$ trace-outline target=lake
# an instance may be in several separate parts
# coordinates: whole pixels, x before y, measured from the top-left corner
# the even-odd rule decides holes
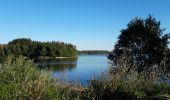
[[[95,76],[99,76],[105,71],[108,69],[108,60],[106,55],[81,55],[76,59],[64,59],[46,60],[42,60],[37,62],[38,66],[42,67],[40,68],[45,68],[50,69],[52,70],[52,74],[53,76],[62,80],[66,80],[70,82],[77,82],[81,84],[82,86],[86,86],[87,84],[87,80],[91,80],[90,79]]]

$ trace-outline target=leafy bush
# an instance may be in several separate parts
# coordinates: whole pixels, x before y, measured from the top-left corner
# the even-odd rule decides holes
[[[64,84],[59,81],[58,81],[55,79],[50,78],[47,72],[37,69],[35,65],[34,65],[32,61],[26,58],[21,56],[17,58],[16,58],[13,56],[8,56],[5,61],[5,62],[1,64],[0,71],[0,100],[49,100],[53,99],[62,100],[69,100],[70,98],[74,98],[74,99],[78,98],[78,95],[72,96],[71,93],[72,92],[70,86],[66,84]]]

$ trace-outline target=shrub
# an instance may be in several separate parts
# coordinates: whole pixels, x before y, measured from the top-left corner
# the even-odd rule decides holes
[[[21,56],[16,58],[17,57],[12,56],[8,56],[5,61],[5,62],[1,64],[0,71],[0,100],[49,100],[53,99],[62,100],[69,100],[70,98],[74,98],[74,99],[78,98],[78,95],[72,96],[75,94],[71,94],[71,86],[70,86],[59,81],[55,79],[50,78],[48,72],[42,71],[44,70],[39,70],[33,63],[33,62],[25,57]]]
[[[157,83],[160,78],[161,78],[162,74],[160,71],[160,69],[150,69],[139,73],[135,68],[136,65],[132,64],[126,55],[122,55],[117,61],[117,66],[111,66],[109,70],[103,74],[102,75],[102,76],[96,79],[92,79],[89,83],[89,88],[93,90],[92,93],[92,95],[95,99],[100,100],[136,100],[140,99],[145,100],[166,100],[168,96],[170,93],[170,86],[167,84],[163,82],[159,84]]]

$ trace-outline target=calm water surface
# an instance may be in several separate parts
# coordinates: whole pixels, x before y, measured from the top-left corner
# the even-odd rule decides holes
[[[77,58],[79,59],[72,59],[48,60],[39,61],[37,64],[41,67],[43,68],[47,68],[52,70],[52,75],[57,78],[64,80],[73,81],[79,82],[81,85],[87,85],[87,80],[91,79],[94,75],[97,76],[102,75],[100,74],[106,70],[107,70],[108,66],[108,60],[106,55],[81,55]]]

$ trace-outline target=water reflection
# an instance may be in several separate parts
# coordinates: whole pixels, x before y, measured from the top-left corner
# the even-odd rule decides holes
[[[65,59],[49,59],[37,60],[36,63],[40,69],[48,69],[55,72],[56,72],[71,71],[76,69],[77,63],[77,59],[75,58],[69,58]]]
[[[107,71],[108,65],[108,60],[106,55],[81,55],[77,58],[79,59],[56,59],[40,60],[35,63],[40,67],[38,68],[46,69],[50,69],[52,72],[52,76],[54,77],[66,81],[64,80],[68,80],[68,82],[73,81],[79,82],[81,85],[86,86],[87,86],[87,81],[91,79],[94,75],[96,76],[100,76],[106,69]]]

